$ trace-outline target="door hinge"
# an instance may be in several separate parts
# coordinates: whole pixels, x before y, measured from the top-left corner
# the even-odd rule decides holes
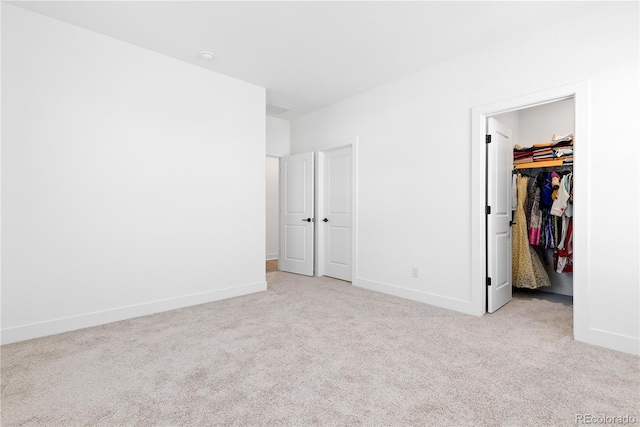
[[[492,278],[488,277],[487,276],[486,281],[487,286],[491,286],[491,279]]]
[[[491,206],[486,206],[485,211],[485,212],[487,215],[491,214]]]
[[[486,135],[486,143],[491,143],[491,135]]]

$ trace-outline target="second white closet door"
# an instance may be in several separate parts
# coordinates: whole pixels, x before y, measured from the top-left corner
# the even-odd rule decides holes
[[[323,173],[323,213],[319,220],[318,226],[324,238],[323,274],[329,276],[348,281],[352,280],[352,157],[351,147],[338,149],[324,152]]]

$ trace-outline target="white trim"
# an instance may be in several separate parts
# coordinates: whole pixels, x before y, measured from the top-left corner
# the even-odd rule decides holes
[[[589,338],[586,342],[590,344],[628,353],[636,355],[640,355],[640,339],[633,337],[597,329],[593,328],[589,330]]]
[[[358,193],[358,180],[359,172],[358,168],[359,144],[359,140],[356,136],[351,144],[352,148],[352,228],[352,284],[358,279],[358,271],[357,267],[358,263],[358,256],[357,258],[358,250],[358,208],[359,204]]]
[[[354,137],[350,137],[339,139],[327,144],[315,147],[313,151],[316,153],[324,151],[329,151],[341,148],[348,147],[346,146],[357,144],[358,140],[358,136]]]
[[[7,328],[2,330],[1,344],[6,344],[100,325],[152,314],[211,302],[268,290],[266,281],[259,282],[195,294],[187,295],[100,311]]]
[[[588,267],[590,263],[588,250],[589,228],[589,183],[590,177],[589,80],[575,83],[481,106],[472,109],[472,123],[471,152],[472,156],[471,173],[471,246],[472,300],[474,307],[474,313],[480,315],[485,313],[486,290],[485,279],[485,265],[486,255],[484,247],[485,231],[484,211],[485,189],[485,150],[486,118],[489,116],[574,97],[575,103],[575,167],[576,184],[574,188],[576,217],[574,228],[574,257],[576,261],[574,267],[574,339],[595,344],[590,338],[589,319],[589,295],[590,283],[588,273]]]
[[[278,197],[277,204],[278,208],[277,229],[277,248],[278,252],[274,253],[266,253],[266,261],[275,260],[279,260],[279,252],[281,248],[280,236],[280,232],[281,212],[280,213],[281,205],[281,201],[280,178],[281,180],[280,171],[280,161],[281,157],[272,155],[266,155],[266,158],[273,158],[278,160],[278,181],[277,185],[278,189]],[[265,209],[265,239],[266,241],[266,213]],[[266,210],[266,201],[265,203],[265,208]],[[266,178],[266,172],[265,174],[265,180]]]
[[[452,310],[472,315],[475,314],[474,310],[474,306],[471,301],[462,300],[435,294],[402,287],[361,278],[358,278],[353,281],[354,286],[395,296],[435,306],[441,308]]]
[[[573,286],[569,284],[552,284],[551,286],[539,288],[538,290],[542,292],[552,293],[559,294],[567,296],[573,296]]]
[[[352,137],[339,140],[332,143],[318,147],[314,151],[316,154],[316,187],[315,196],[316,200],[315,227],[316,239],[315,256],[315,274],[318,278],[324,275],[323,263],[324,259],[324,237],[320,231],[320,214],[323,210],[324,206],[324,202],[322,196],[324,188],[324,171],[323,164],[325,152],[348,147],[351,146],[351,156],[352,166],[351,170],[352,192],[352,246],[351,250],[352,280],[353,284],[357,275],[357,248],[358,242],[357,238],[358,218],[357,214],[358,198],[358,137]]]
[[[314,260],[315,264],[314,269],[316,278],[324,275],[324,243],[325,237],[323,232],[323,228],[320,223],[322,214],[324,211],[324,180],[325,176],[324,171],[325,151],[329,150],[316,150],[316,167],[315,194],[316,202],[315,204],[316,210],[314,214],[315,218],[315,258]]]

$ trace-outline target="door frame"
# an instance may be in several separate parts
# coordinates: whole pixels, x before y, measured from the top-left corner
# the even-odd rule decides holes
[[[358,195],[357,191],[358,187],[357,181],[358,173],[357,165],[358,151],[358,138],[354,137],[341,140],[319,147],[314,150],[316,156],[315,205],[315,216],[317,219],[315,223],[315,233],[316,237],[315,244],[315,274],[318,278],[324,275],[324,242],[325,244],[324,231],[326,229],[320,226],[319,215],[322,210],[324,204],[323,200],[324,192],[323,171],[326,152],[342,148],[351,147],[351,179],[352,213],[351,224],[352,228],[351,233],[351,266],[352,268],[351,283],[355,284],[357,277],[357,251],[358,243],[357,236],[358,220],[357,207]]]
[[[471,263],[472,281],[471,290],[474,314],[481,315],[486,313],[487,290],[485,281],[487,254],[485,248],[486,231],[485,216],[486,186],[486,160],[485,139],[487,117],[572,98],[574,99],[575,121],[574,171],[577,178],[574,190],[575,197],[574,206],[578,214],[573,228],[574,250],[574,287],[573,294],[574,339],[590,343],[589,312],[589,295],[590,285],[588,271],[589,258],[588,251],[589,207],[588,200],[590,184],[589,166],[590,162],[589,100],[590,82],[587,80],[524,95],[472,108],[471,163]]]
[[[280,257],[280,249],[281,251],[280,244],[281,246],[280,237],[280,218],[281,214],[280,209],[281,202],[280,185],[280,162],[281,156],[271,155],[267,154],[265,158],[272,158],[277,159],[278,163],[278,183],[277,181],[278,194],[277,207],[278,205],[277,214],[277,232],[278,248],[277,257],[269,259],[265,256],[266,261],[273,260],[277,260],[279,263]],[[265,254],[267,256],[266,251],[265,250]],[[268,224],[265,225],[268,227]],[[266,214],[265,219],[266,221]]]

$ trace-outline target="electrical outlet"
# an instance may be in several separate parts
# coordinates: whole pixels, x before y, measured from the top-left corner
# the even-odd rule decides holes
[[[412,266],[412,277],[417,278],[419,278],[419,268],[414,266],[413,268]]]

